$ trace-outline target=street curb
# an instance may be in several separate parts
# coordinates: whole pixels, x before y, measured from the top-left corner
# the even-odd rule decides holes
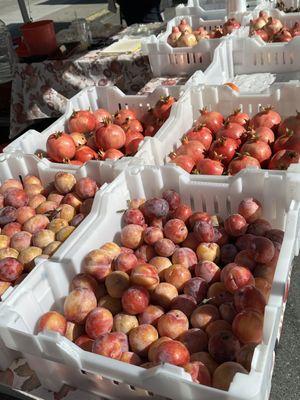
[[[92,14],[84,19],[86,19],[86,21],[91,22],[97,19],[105,16],[111,13],[110,12],[108,9],[104,9],[100,11]]]

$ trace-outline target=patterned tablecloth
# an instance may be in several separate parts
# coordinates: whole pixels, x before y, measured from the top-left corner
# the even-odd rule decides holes
[[[132,54],[109,54],[97,50],[74,56],[70,59],[58,61],[52,60],[31,64],[21,63],[17,64],[15,77],[12,86],[11,115],[11,125],[10,138],[12,139],[31,124],[33,120],[50,117],[56,117],[63,113],[66,105],[66,99],[73,96],[85,87],[95,85],[102,86],[115,84],[127,94],[134,94],[144,86],[152,77],[148,57],[142,56],[139,52]]]

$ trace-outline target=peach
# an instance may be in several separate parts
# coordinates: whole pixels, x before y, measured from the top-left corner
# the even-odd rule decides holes
[[[191,249],[186,247],[182,247],[176,249],[172,256],[172,260],[173,264],[180,264],[186,267],[186,268],[190,268],[197,264],[197,258],[196,253]]]
[[[178,292],[176,288],[176,287],[171,284],[164,282],[162,282],[157,286],[152,294],[152,296],[153,302],[166,309],[170,307],[171,302],[174,298],[178,296]]]
[[[61,202],[62,204],[66,204],[72,206],[78,212],[83,202],[82,201],[75,193],[71,192],[72,193],[67,193],[63,198]]]
[[[57,205],[54,201],[50,201],[46,200],[46,201],[40,204],[35,210],[37,214],[47,214],[51,212],[56,210],[57,206]]]
[[[0,236],[0,249],[3,249],[9,247],[11,238],[9,236],[2,234]]]
[[[248,226],[247,233],[250,234],[257,236],[263,236],[267,233],[266,232],[271,230],[272,228],[271,224],[266,220],[264,219],[258,219],[256,220]]]
[[[157,254],[158,255],[164,257],[171,257],[174,252],[176,248],[175,249],[175,244],[169,239],[166,238],[158,240],[154,245],[154,248]]]
[[[191,275],[190,271],[186,267],[179,264],[175,264],[165,270],[164,276],[166,282],[171,284],[176,287],[176,289],[180,292],[182,291],[185,284],[185,283],[191,279]]]
[[[146,263],[156,255],[156,254],[153,247],[149,245],[145,244],[143,244],[137,249],[136,249],[134,253],[138,259],[142,260]]]
[[[144,357],[147,355],[150,345],[158,339],[158,333],[156,329],[152,325],[146,324],[142,324],[137,327],[132,329],[129,333],[129,342],[131,350],[132,351],[140,356]]]
[[[209,338],[208,346],[208,350],[210,354],[216,362],[221,363],[228,361],[236,361],[236,354],[240,349],[240,344],[238,340],[231,331],[220,331]]]
[[[263,315],[266,304],[265,298],[261,292],[255,286],[249,285],[250,286],[245,286],[238,290],[234,294],[234,304],[237,311],[238,312],[245,310],[253,310],[258,312]]]
[[[82,349],[89,352],[92,352],[93,344],[94,344],[94,340],[92,339],[87,335],[83,334],[75,340],[75,344],[79,346]]]
[[[172,212],[173,211],[179,206],[181,202],[180,195],[175,191],[171,189],[166,189],[162,194],[162,198],[168,202],[170,211]]]
[[[40,319],[38,323],[37,330],[37,332],[48,331],[52,331],[57,332],[64,336],[66,332],[67,324],[67,322],[64,316],[59,313],[55,311],[52,311],[45,313]]]
[[[198,303],[202,302],[205,298],[207,294],[208,285],[207,284],[204,279],[203,279],[199,277],[195,277],[193,278],[192,278],[186,282],[183,289],[185,295],[186,294],[192,296],[196,301]]]
[[[73,342],[75,342],[84,332],[84,327],[81,325],[73,323],[74,322],[67,321],[65,336],[68,339]]]
[[[214,228],[211,222],[212,221],[198,220],[194,223],[193,229],[196,239],[200,242],[206,242],[208,243],[213,242],[214,238]]]
[[[12,222],[4,226],[1,233],[11,238],[16,233],[21,231],[21,224],[17,222]]]
[[[75,186],[75,192],[79,197],[80,199],[85,200],[89,198],[93,198],[95,195],[98,189],[97,184],[94,180],[88,177],[84,178],[82,178],[78,180]]]
[[[137,257],[133,254],[120,253],[114,261],[114,268],[116,271],[120,271],[125,272],[130,274],[132,270],[137,264]]]
[[[92,352],[103,356],[115,359],[120,359],[122,354],[122,343],[119,339],[119,338],[114,335],[114,333],[106,333],[106,334],[99,336],[94,342],[92,348]]]
[[[175,339],[179,337],[182,333],[186,332],[189,328],[189,322],[185,314],[179,310],[171,310],[165,314],[160,317],[157,324],[157,328],[160,336],[166,336],[172,338],[170,339]]]
[[[76,182],[76,180],[73,174],[62,172],[57,172],[55,176],[54,181],[54,185],[57,191],[61,194],[66,194],[72,191],[72,190],[75,186]]]
[[[260,343],[262,339],[263,331],[263,316],[259,313],[255,311],[251,310],[244,310],[236,315],[234,319],[232,324],[232,328],[233,332],[240,341],[240,342],[244,344],[253,343]]]
[[[178,244],[183,242],[186,238],[188,234],[188,230],[185,224],[182,220],[178,219],[169,219],[164,226],[164,236],[169,239],[172,240],[173,243]]]
[[[92,208],[94,199],[93,198],[89,198],[85,200],[84,200],[80,206],[79,210],[80,212],[81,213],[85,215],[89,214]]]
[[[3,226],[7,224],[15,221],[17,217],[17,209],[13,207],[9,206],[5,207],[0,209],[0,226]]]
[[[178,366],[183,366],[190,361],[190,355],[188,349],[181,342],[174,340],[167,341],[161,342],[155,352],[154,362],[158,362],[169,363]]]
[[[119,360],[132,365],[136,365],[138,366],[142,364],[142,360],[141,359],[136,353],[127,351],[128,352],[123,352]]]
[[[29,197],[29,199],[36,195],[42,194],[44,192],[44,188],[41,185],[37,184],[25,184],[24,186],[24,190]]]
[[[66,204],[61,204],[57,210],[58,212],[57,217],[61,218],[69,222],[75,217],[76,213],[76,212],[75,208],[70,205]]]
[[[156,358],[156,356],[157,350],[160,344],[167,341],[171,341],[172,339],[168,337],[163,337],[165,336],[161,337],[151,344],[148,351],[148,358],[152,363]]]
[[[123,294],[128,288],[130,283],[129,282],[129,276],[125,272],[119,271],[113,271],[107,276],[105,280],[105,284],[108,294],[112,297],[117,298],[121,298]]]
[[[268,301],[271,290],[271,285],[266,279],[258,277],[255,277],[255,286],[263,295],[265,299],[266,304]]]
[[[143,239],[145,243],[149,245],[153,245],[159,240],[163,239],[164,236],[162,230],[159,228],[150,226],[145,229],[143,233]]]
[[[210,226],[212,223],[212,218],[208,213],[204,212],[195,212],[189,217],[188,224],[190,228],[190,229],[194,229],[194,227],[197,221],[203,221],[209,224]],[[204,230],[205,229],[203,229],[205,225],[201,225],[201,223],[199,227],[199,224],[197,230],[200,230],[202,234]]]
[[[218,364],[211,356],[208,352],[198,352],[193,354],[192,353],[190,360],[193,361],[199,361],[203,363],[206,366],[212,376],[218,365]]]
[[[220,257],[220,248],[218,244],[214,243],[208,243],[202,242],[204,243],[200,243],[196,250],[197,258],[198,256],[198,261],[210,261],[215,262],[217,263]]]
[[[192,214],[192,210],[191,209],[188,205],[184,204],[180,204],[172,213],[172,217],[175,218],[177,218],[183,220],[184,222],[188,222],[187,221]]]
[[[9,282],[13,282],[22,274],[24,266],[17,260],[14,258],[8,257],[1,260],[0,261],[0,280],[2,281]]]
[[[112,242],[107,242],[99,248],[101,249],[99,250],[103,250],[113,259],[114,259],[119,256],[119,255],[121,252],[121,248],[116,243]]]
[[[236,373],[242,373],[247,374],[247,370],[241,365],[239,363],[233,362],[225,362],[218,367],[213,374],[212,385],[214,388],[226,391],[228,391],[232,381]]]
[[[189,329],[181,334],[178,338],[178,340],[184,344],[188,350],[190,354],[193,354],[199,352],[204,351],[207,349],[208,341],[208,337],[206,333],[201,329],[195,328],[191,328],[193,329]]]
[[[275,275],[275,271],[274,267],[267,266],[266,264],[257,264],[256,268],[254,269],[253,274],[255,278],[262,278],[267,281],[270,285],[272,285],[274,276]]]
[[[191,316],[190,320],[191,324],[194,328],[198,328],[205,329],[209,324],[210,323],[221,318],[217,307],[213,305],[208,304],[197,307],[194,311]]]
[[[248,198],[246,199],[245,199],[239,204],[238,211],[245,219],[248,223],[251,223],[258,219],[262,216],[262,207],[261,203],[257,200],[253,198]]]
[[[231,324],[228,322],[224,320],[216,320],[212,322],[206,327],[206,333],[207,333],[209,337],[211,337],[218,333],[222,331],[232,331]]]
[[[242,215],[238,214],[231,214],[224,222],[224,226],[226,231],[230,236],[237,237],[242,235],[246,233],[248,226],[248,225],[245,219]]]
[[[0,260],[1,260],[7,257],[11,257],[17,259],[19,255],[19,253],[16,249],[8,247],[9,248],[6,248],[0,249]]]
[[[12,284],[9,282],[0,281],[0,299],[1,301],[1,296],[3,296],[3,294],[7,291],[9,287],[11,287]]]
[[[220,261],[222,265],[225,265],[234,261],[235,257],[238,252],[236,246],[231,243],[228,243],[221,246],[220,251]]]
[[[139,324],[152,324],[150,325],[156,326],[159,318],[164,314],[164,311],[162,307],[153,305],[149,305],[138,317]]]
[[[4,182],[0,187],[0,192],[1,194],[5,194],[7,190],[14,189],[23,189],[23,185],[22,184],[19,180],[13,179],[8,179],[4,181]]]
[[[26,221],[23,225],[23,230],[24,230],[32,234],[33,234],[43,229],[46,229],[49,223],[49,219],[44,215],[36,215]],[[50,226],[51,224],[54,220],[50,222]],[[50,229],[49,226],[48,229]]]
[[[27,271],[31,271],[35,266],[35,261],[34,263],[35,258],[41,255],[42,253],[42,249],[38,247],[31,246],[21,251],[18,257],[18,261],[22,263]]]
[[[41,194],[37,194],[37,195],[32,196],[29,200],[28,206],[33,207],[31,208],[35,209],[41,204],[46,201],[46,197]]]
[[[189,232],[186,239],[182,242],[182,246],[185,248],[188,248],[194,251],[195,253],[197,246],[198,248],[199,242],[196,238],[194,233],[193,232]]]
[[[232,324],[233,321],[237,313],[237,312],[233,304],[234,303],[224,303],[219,306],[219,311],[222,318],[222,319],[226,321],[230,324]]]
[[[155,257],[150,260],[149,259],[149,264],[154,265],[157,270],[160,280],[160,281],[164,280],[164,271],[172,265],[171,261],[166,257],[162,257],[158,256],[156,257]]]
[[[22,225],[29,219],[36,215],[36,212],[34,208],[29,206],[25,206],[17,209],[16,213],[16,217],[17,221],[18,222]]]
[[[67,320],[76,323],[80,324],[84,324],[87,316],[91,311],[97,307],[97,299],[92,291],[84,288],[77,288],[72,290],[66,298],[64,304],[64,314]]]
[[[41,180],[37,177],[33,175],[27,175],[23,178],[23,182],[24,186],[26,184],[33,184],[42,185],[42,184]]]
[[[13,206],[11,207],[18,208],[23,207],[28,205],[29,201],[29,197],[27,193],[22,189],[18,189],[14,188],[16,189],[11,189],[5,192],[4,197],[4,205],[7,206]]]
[[[195,265],[195,276],[204,279],[206,283],[211,283],[209,284],[216,282],[220,280],[220,273],[221,271],[217,264],[211,261],[203,261]]]
[[[255,348],[256,348],[257,344],[253,343],[249,343],[241,347],[236,356],[236,361],[243,366],[246,370],[250,372],[251,368],[252,360]]]
[[[73,226],[77,227],[85,218],[85,215],[80,213],[76,215],[75,215],[73,219],[70,221],[70,225]]]
[[[136,316],[123,313],[119,313],[114,316],[113,321],[113,330],[118,332],[122,332],[125,334],[129,334],[129,333],[132,329],[137,327],[139,324],[138,320]]]
[[[114,298],[108,295],[104,295],[106,296],[101,297],[98,303],[98,306],[106,308],[113,314],[111,315],[115,315],[121,312],[122,311],[122,307],[121,300],[118,298]]]
[[[212,240],[220,246],[224,246],[223,245],[228,243],[229,241],[229,236],[224,227],[222,226],[220,227],[214,227],[214,240]]]
[[[123,216],[123,220],[125,225],[134,224],[141,225],[139,226],[144,226],[145,224],[145,220],[144,216],[140,210],[138,209],[130,209],[126,210]]]
[[[49,224],[47,228],[48,229],[52,231],[56,234],[57,233],[63,228],[68,226],[68,222],[66,220],[59,218],[54,218]]]
[[[73,290],[77,288],[83,288],[88,289],[94,292],[96,298],[99,290],[98,284],[95,278],[94,278],[90,275],[82,273],[79,274],[78,274],[73,278],[71,282],[70,289]]]
[[[150,290],[153,290],[159,283],[159,277],[156,268],[150,264],[140,264],[135,267],[131,272],[130,280],[133,285],[143,286],[144,287]]]
[[[111,313],[108,309],[101,307],[97,307],[89,313],[86,319],[85,325],[85,329],[87,334],[90,338],[95,339],[99,336],[111,331],[113,326],[113,317]]]
[[[251,249],[254,253],[254,261],[259,262],[257,263],[267,264],[272,260],[275,255],[275,247],[272,241],[269,239],[265,237],[255,237],[252,241],[251,245]],[[275,265],[277,261],[276,259],[275,263]]]
[[[137,248],[142,244],[143,239],[142,237],[143,233],[143,229],[144,228],[139,225],[129,224],[124,227],[121,231],[121,241],[122,245],[132,249],[136,249]]]
[[[234,293],[237,290],[247,285],[254,285],[255,283],[254,278],[250,271],[246,268],[237,266],[237,267],[232,268],[226,275],[224,282],[226,288],[230,293]]]
[[[67,226],[63,228],[56,233],[55,237],[57,241],[63,242],[72,234],[75,229],[75,227],[73,226]]]
[[[266,237],[272,241],[273,243],[277,243],[282,244],[284,236],[284,231],[283,231],[279,229],[271,229],[265,233],[265,237]]]
[[[32,242],[34,246],[39,247],[43,249],[46,247],[55,240],[55,235],[53,231],[45,229],[44,229],[35,233],[32,237]]]
[[[63,195],[57,192],[51,192],[47,197],[47,201],[52,201],[56,203],[58,207],[60,205],[64,197]]]
[[[253,270],[254,270],[256,265],[256,261],[254,259],[254,251],[250,250],[241,250],[235,257],[234,262],[237,264],[245,267],[252,271]]]
[[[210,373],[208,369],[202,362],[198,361],[192,361],[194,362],[190,362],[183,366],[186,372],[187,372],[191,375],[193,382],[208,386],[211,386],[211,378]]]
[[[131,315],[136,315],[142,313],[148,307],[149,303],[149,294],[146,288],[145,288],[141,286],[132,286],[129,288],[123,293],[122,298],[122,306],[125,312]]]
[[[145,204],[146,199],[140,198],[135,198],[137,199],[133,199],[128,202],[129,203],[128,206],[129,209],[138,209],[144,202]]]
[[[233,262],[228,264],[224,267],[222,269],[220,275],[220,281],[224,283],[227,276],[232,269],[236,267],[240,267],[240,265]]]
[[[61,244],[61,242],[57,241],[53,241],[55,242],[50,243],[47,247],[43,249],[43,254],[46,255],[52,256],[59,247]]]
[[[107,276],[111,273],[111,264],[112,260],[106,251],[102,250],[91,250],[83,260],[83,271],[86,273],[91,275],[99,281],[104,281]]]
[[[0,194],[0,208],[3,208],[4,206],[4,195],[2,194]]]
[[[189,318],[192,313],[196,308],[197,307],[197,303],[193,296],[183,294],[178,296],[177,296],[171,301],[170,306],[171,309],[176,309],[181,311]]]

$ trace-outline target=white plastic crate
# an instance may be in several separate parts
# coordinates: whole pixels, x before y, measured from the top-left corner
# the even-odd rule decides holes
[[[179,98],[183,88],[178,86],[157,88],[153,93],[142,95],[126,95],[118,88],[114,86],[102,87],[94,87],[85,88],[67,102],[66,113],[41,133],[34,130],[30,130],[4,148],[4,153],[11,153],[15,151],[20,151],[25,154],[36,154],[40,152],[46,151],[46,145],[47,139],[52,133],[67,130],[67,122],[74,111],[80,110],[104,108],[113,114],[122,108],[132,108],[136,110],[138,118],[154,106],[161,96],[173,95],[175,98]],[[152,138],[146,136],[144,140],[140,145],[138,153],[133,157],[125,157],[113,163],[117,167],[119,164],[122,169],[127,164],[135,163],[134,159],[138,159],[150,165],[154,163],[152,152]],[[111,161],[102,161],[101,166],[107,164],[108,166],[113,165]],[[57,166],[63,164],[50,163],[51,167],[53,165]]]
[[[75,244],[60,263],[56,263],[47,261],[35,270],[23,286],[18,288],[0,309],[0,336],[8,348],[21,352],[38,376],[45,388],[57,391],[64,383],[113,399],[119,398],[134,399],[151,397],[158,400],[164,398],[179,400],[185,399],[222,400],[266,400],[270,390],[274,348],[279,327],[286,285],[293,258],[299,251],[299,222],[300,195],[298,175],[255,170],[243,171],[235,177],[227,177],[225,182],[220,180],[213,183],[208,177],[191,176],[173,165],[159,168],[147,166],[148,167],[131,168],[117,178],[102,194],[101,206],[98,214],[99,218],[91,228],[86,241]],[[40,316],[51,308],[62,310],[64,299],[69,290],[70,281],[76,273],[80,273],[82,260],[91,249],[98,248],[107,241],[117,240],[121,226],[122,214],[118,211],[126,208],[128,200],[133,198],[159,196],[165,188],[171,188],[180,192],[183,202],[191,205],[194,210],[204,210],[210,213],[218,213],[224,218],[230,213],[236,211],[240,201],[247,196],[253,196],[261,202],[264,210],[264,217],[269,220],[274,228],[286,229],[268,304],[265,310],[263,341],[255,350],[250,375],[236,374],[228,393],[193,383],[190,377],[183,369],[166,364],[149,370],[86,352],[58,334],[47,332],[34,335],[35,326]]]
[[[251,116],[258,112],[261,106],[273,106],[280,114],[283,118],[296,113],[300,108],[300,81],[287,83],[276,83],[271,86],[264,92],[257,94],[241,94],[233,90],[226,86],[204,86],[206,85],[193,86],[185,93],[173,108],[167,122],[157,135],[154,141],[158,144],[154,147],[155,151],[156,164],[160,165],[170,161],[169,154],[174,151],[181,145],[181,138],[192,126],[194,122],[199,116],[199,110],[206,107],[210,110],[220,111],[224,116],[230,115],[235,109],[240,108]],[[300,164],[294,164],[289,167],[288,171],[300,172]],[[209,179],[216,179],[213,175]],[[220,177],[221,179],[226,177]]]

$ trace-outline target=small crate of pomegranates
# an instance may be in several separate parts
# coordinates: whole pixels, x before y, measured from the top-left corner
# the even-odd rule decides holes
[[[7,348],[21,353],[46,389],[58,391],[63,383],[106,397],[131,399],[150,396],[155,399],[196,399],[223,400],[230,398],[238,400],[267,399],[270,390],[275,343],[280,331],[280,319],[284,309],[292,261],[299,249],[299,180],[296,174],[262,171],[244,171],[221,182],[212,182],[208,177],[192,176],[169,165],[159,168],[147,166],[129,169],[118,177],[102,194],[97,220],[90,226],[85,240],[79,239],[60,262],[46,261],[11,295],[0,309],[0,336]]]
[[[82,90],[69,101],[65,114],[49,127],[41,133],[31,130],[15,140],[5,148],[4,152],[20,151],[26,154],[34,154],[47,159],[54,163],[65,163],[79,166],[90,160],[101,160],[101,165],[107,163],[124,168],[128,163],[135,163],[133,157],[150,165],[154,164],[152,153],[152,138],[168,118],[172,105],[180,96],[182,88],[178,86],[157,88],[153,93],[142,95],[125,95],[118,87],[97,87],[93,86]]]
[[[150,63],[154,76],[177,75],[190,75],[200,69],[204,72],[213,60],[214,51],[221,42],[230,38],[234,38],[239,30],[247,30],[247,28],[241,26],[241,21],[244,21],[244,16],[242,12],[240,15],[235,18],[210,20],[206,21],[197,16],[176,17],[169,21],[165,33],[159,35],[158,37],[152,36],[143,42],[143,51],[148,55]]]
[[[156,147],[156,159],[172,163],[191,173],[209,175],[233,175],[242,169],[249,167],[277,170],[286,170],[299,172],[300,152],[300,119],[297,111],[299,107],[300,85],[298,81],[291,83],[274,84],[265,91],[258,94],[243,94],[226,86],[205,86],[191,87],[173,107],[168,122],[155,138],[161,145]]]

